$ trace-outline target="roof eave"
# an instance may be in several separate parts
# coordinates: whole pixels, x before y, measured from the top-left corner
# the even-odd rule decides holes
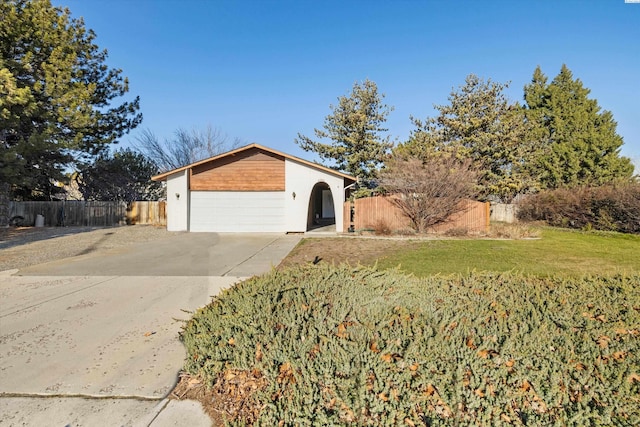
[[[193,163],[179,168],[156,175],[150,178],[154,181],[161,181],[165,179],[169,176],[200,165],[210,162],[248,150],[252,148],[257,148],[283,157],[306,165],[355,182],[358,180],[355,177],[306,160],[269,148],[256,143],[253,143],[248,145]]]

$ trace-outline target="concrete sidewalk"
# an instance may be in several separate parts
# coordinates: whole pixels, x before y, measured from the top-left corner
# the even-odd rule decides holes
[[[185,426],[196,427],[211,427],[211,420],[197,401],[180,401],[165,399],[159,400],[143,400],[131,398],[109,398],[101,399],[91,398],[44,396],[13,397],[3,396],[0,400],[0,425],[5,426],[120,426],[153,427]]]
[[[117,267],[126,272],[135,271],[136,263],[144,271],[167,267],[151,265],[158,254],[157,247],[88,255],[0,274],[0,426],[58,425],[63,426],[128,425],[157,427],[179,425],[208,426],[212,423],[197,402],[167,400],[166,396],[174,387],[185,356],[184,347],[177,337],[183,321],[191,317],[189,313],[211,301],[211,297],[245,277],[266,272],[279,263],[300,240],[300,236],[253,236],[257,239],[250,243],[251,237],[215,236],[215,242],[196,233],[193,240],[180,235],[169,248],[178,256],[186,251],[205,254],[195,265],[172,264],[175,268],[162,275],[98,275],[103,272],[114,272]],[[174,275],[195,267],[198,273],[213,272],[217,275]],[[52,275],[38,275],[50,270]],[[58,275],[65,272],[81,274]]]
[[[184,348],[178,337],[182,322],[190,317],[189,313],[210,301],[212,296],[241,279],[234,277],[119,277],[115,276],[69,277],[4,276],[0,288],[0,321],[1,325],[0,352],[2,359],[0,370],[0,425],[130,425],[148,422],[155,426],[162,425],[162,419],[173,412],[171,405],[159,404],[174,386],[185,356]],[[192,407],[188,416],[194,416]]]

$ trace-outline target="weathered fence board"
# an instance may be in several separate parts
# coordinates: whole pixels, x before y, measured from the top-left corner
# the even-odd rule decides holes
[[[38,214],[44,216],[44,226],[108,226],[132,224],[166,225],[166,202],[158,202],[138,201],[128,204],[124,202],[72,201],[27,201],[25,202],[9,202],[9,218],[14,219],[23,225],[30,226],[34,225]]]
[[[370,230],[384,227],[396,232],[411,230],[411,224],[408,218],[404,216],[400,209],[390,202],[388,197],[379,196],[357,199],[353,202],[347,201],[344,205],[345,219],[352,203],[354,204],[354,216],[353,227],[355,231]],[[470,232],[486,231],[489,225],[489,203],[468,200],[465,211],[454,215],[446,222],[432,228],[433,232],[443,232],[454,229],[465,229]],[[345,221],[344,233],[348,231],[349,222]]]
[[[166,225],[166,202],[138,201],[133,203],[127,215],[128,223],[133,224],[143,224],[162,225]]]
[[[510,204],[492,203],[491,206],[491,221],[500,222],[513,223],[517,222],[517,214],[518,210],[516,204]]]

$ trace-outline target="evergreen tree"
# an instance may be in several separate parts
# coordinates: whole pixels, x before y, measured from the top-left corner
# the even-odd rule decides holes
[[[69,10],[53,7],[49,0],[4,0],[0,5],[0,135],[0,182],[4,183],[3,188],[10,188],[15,198],[29,199],[48,198],[54,191],[59,192],[51,183],[65,180],[64,170],[77,162],[96,155],[140,123],[139,99],[114,104],[115,100],[128,93],[128,82],[119,69],[111,69],[105,64],[107,53],[95,44],[96,33],[85,28],[83,20],[71,18]]]
[[[623,140],[616,132],[617,125],[611,112],[601,110],[597,100],[589,98],[590,90],[584,87],[580,79],[574,79],[570,70],[564,64],[559,73],[549,85],[539,66],[535,70],[531,83],[524,88],[527,121],[532,125],[529,131],[529,138],[540,142],[542,148],[534,166],[542,188],[573,187],[579,185],[601,185],[631,178],[634,169],[629,158],[619,156]]]
[[[416,128],[411,135],[409,141],[397,148],[396,154],[428,159],[439,153],[455,153],[458,157],[472,160],[475,168],[480,172],[479,182],[481,198],[493,197],[508,203],[519,194],[528,190],[532,185],[527,165],[535,149],[526,137],[527,133],[522,108],[518,105],[509,101],[504,92],[508,85],[482,79],[474,75],[469,75],[462,86],[450,93],[448,104],[435,106],[439,113],[435,118],[428,118],[425,122],[411,117]]]
[[[85,200],[110,201],[123,201],[128,202],[150,200],[158,200],[163,192],[162,183],[151,181],[151,177],[159,172],[157,166],[143,155],[128,149],[117,150],[113,155],[106,153],[102,153],[91,163],[83,167],[77,177],[79,188]]]
[[[298,145],[306,151],[312,151],[318,154],[321,159],[333,161],[330,166],[338,170],[344,171],[358,178],[366,184],[372,180],[392,145],[389,136],[383,135],[389,130],[382,126],[393,108],[382,103],[384,96],[378,92],[377,85],[368,79],[360,84],[356,82],[350,95],[338,97],[338,105],[330,107],[332,113],[325,117],[323,130],[314,129],[317,138],[331,140],[327,143],[316,141],[299,133],[295,141]]]

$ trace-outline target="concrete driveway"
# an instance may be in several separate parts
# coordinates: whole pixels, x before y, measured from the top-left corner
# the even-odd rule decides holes
[[[145,244],[136,244],[108,251],[90,251],[80,256],[0,274],[0,425],[78,425],[164,425],[158,415],[164,407],[154,410],[175,384],[185,356],[184,348],[177,338],[182,322],[191,316],[187,313],[207,304],[221,290],[244,278],[267,271],[279,263],[298,242],[301,237],[276,234],[243,234],[181,233]]]
[[[300,236],[266,233],[177,233],[171,237],[142,244],[135,244],[106,251],[92,251],[91,248],[85,250],[86,254],[71,258],[30,267],[20,270],[16,275],[31,276],[161,276],[166,277],[179,276],[200,277],[223,276],[248,277],[268,271],[271,266],[277,266],[281,260],[300,240]]]

